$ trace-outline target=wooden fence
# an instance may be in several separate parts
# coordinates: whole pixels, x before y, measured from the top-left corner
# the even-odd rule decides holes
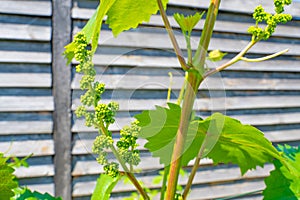
[[[91,152],[92,142],[97,133],[93,129],[84,127],[84,121],[73,116],[73,111],[79,103],[79,99],[82,92],[79,87],[79,75],[75,74],[74,65],[66,66],[62,56],[63,48],[71,39],[72,35],[81,29],[96,7],[99,1],[75,0],[0,0],[0,151],[6,151],[17,156],[25,156],[34,152],[33,157],[28,160],[30,167],[17,169],[16,173],[21,183],[39,191],[60,195],[67,199],[89,199],[95,185],[95,180],[102,171]],[[223,111],[245,123],[254,125],[265,132],[266,136],[275,144],[286,143],[293,145],[300,145],[300,3],[294,3],[286,10],[294,15],[293,21],[279,28],[272,38],[266,42],[261,42],[250,51],[249,57],[261,56],[289,48],[289,52],[279,58],[256,64],[240,62],[223,72],[207,80],[198,95],[195,108],[203,117],[214,111]],[[150,23],[141,25],[138,29],[123,33],[115,39],[105,24],[100,37],[101,46],[97,51],[94,60],[99,80],[106,83],[107,89],[103,101],[116,100],[120,103],[120,111],[117,117],[117,124],[111,128],[116,139],[121,127],[130,121],[133,115],[143,110],[154,108],[155,104],[164,105],[169,85],[168,71],[173,73],[172,99],[176,99],[182,83],[182,72],[174,55],[171,44],[165,31],[161,28],[163,24],[159,15],[151,17]],[[237,166],[233,165],[213,166],[210,160],[204,160],[196,176],[190,199],[210,199],[264,188],[263,179],[273,167],[269,163],[262,169],[248,173],[242,177]],[[228,52],[225,61],[240,51],[250,39],[246,28],[253,23],[251,13],[257,4],[261,3],[271,10],[273,1],[253,0],[249,1],[235,0],[224,0],[221,4],[221,8],[210,48]],[[210,1],[180,0],[170,0],[168,14],[172,25],[176,30],[180,45],[184,49],[185,45],[178,26],[172,18],[172,13],[179,12],[187,14],[206,9]],[[160,186],[151,182],[161,167],[157,159],[152,158],[141,144],[142,160],[140,167],[143,173],[137,174],[147,187],[155,189]],[[121,183],[116,186],[111,199],[119,199],[130,194],[135,189],[130,185]],[[203,20],[197,26],[192,38],[194,49],[201,32]],[[181,177],[180,183],[185,184],[187,177]],[[261,199],[260,194],[254,196],[250,199]],[[217,64],[207,62],[208,67],[213,67]]]

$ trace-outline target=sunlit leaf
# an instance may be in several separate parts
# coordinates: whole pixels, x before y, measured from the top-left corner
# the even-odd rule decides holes
[[[148,142],[144,145],[151,152],[154,157],[159,157],[161,163],[167,166],[171,163],[173,148],[181,114],[181,110],[180,106],[176,104],[168,103],[168,108],[156,106],[156,110],[145,111],[134,117],[140,122],[139,124],[141,127],[140,137],[145,138]],[[198,123],[193,123],[190,125],[190,129],[185,147],[182,158],[182,165],[187,165],[190,160],[196,156],[198,151],[197,148],[203,139],[204,134],[197,134],[198,128]]]
[[[280,157],[279,153],[273,146],[271,142],[265,138],[263,133],[256,128],[250,125],[244,125],[239,121],[235,119],[225,116],[220,113],[215,113],[204,121],[214,121],[214,124],[206,123],[207,128],[212,125],[216,127],[209,130],[217,132],[213,135],[220,135],[217,141],[213,146],[208,149],[207,157],[211,158],[215,164],[222,163],[231,163],[239,165],[242,174],[251,169],[256,169],[256,166],[261,166],[262,168],[264,164],[268,162],[272,162],[274,158]]]
[[[267,162],[272,162],[274,157],[280,157],[279,153],[272,145],[272,143],[265,138],[263,133],[254,127],[249,125],[243,125],[237,120],[223,115],[219,113],[216,113],[204,120],[191,120],[188,130],[187,138],[182,156],[182,165],[186,165],[191,160],[197,156],[202,143],[206,146],[203,149],[203,156],[211,158],[215,164],[222,163],[231,163],[239,165],[242,174],[244,174],[247,170],[254,169],[258,166],[262,166]],[[144,145],[151,152],[154,157],[159,157],[162,164],[169,165],[171,160],[175,138],[179,124],[181,110],[179,105],[169,103],[167,108],[157,106],[155,110],[145,111],[135,117],[139,120],[141,128],[141,133],[140,137],[145,138],[148,142]]]
[[[113,189],[119,180],[120,177],[117,177],[113,178],[110,176],[105,174],[101,174],[99,178],[97,179],[97,183],[92,196],[91,199],[92,200],[109,200],[109,198]]]
[[[182,31],[184,32],[188,32],[189,34],[193,31],[192,30],[200,20],[202,17],[204,13],[203,11],[200,15],[200,13],[195,13],[194,15],[190,15],[186,17],[182,14],[176,13],[172,16],[174,16],[174,18],[179,25]]]
[[[156,14],[159,9],[157,4],[157,0],[117,0],[108,12],[108,18],[106,22],[112,30],[114,35],[116,36],[123,31],[127,30],[131,28],[135,28],[140,24],[143,22],[147,22],[149,21],[152,14]],[[168,0],[162,0],[163,5],[166,6]]]
[[[18,187],[18,183],[14,174],[13,175],[14,170],[12,167],[8,166],[7,160],[9,159],[5,157],[4,156],[1,152],[0,154],[0,199],[9,199],[14,196],[13,188],[14,189]]]
[[[286,145],[284,146],[279,146],[279,151],[283,152],[283,156],[286,160],[284,161],[290,164],[287,166],[293,166],[299,173],[293,173],[287,168],[286,164],[283,164],[281,160],[276,160],[272,163],[274,163],[275,169],[270,172],[270,176],[265,179],[266,188],[263,192],[264,198],[266,200],[281,200],[283,199],[296,200],[300,199],[300,175],[299,177],[300,169],[300,148],[294,148],[290,146]]]

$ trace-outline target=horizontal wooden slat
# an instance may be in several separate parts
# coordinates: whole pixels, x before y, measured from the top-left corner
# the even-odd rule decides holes
[[[237,167],[226,168],[224,169],[212,168],[209,170],[204,170],[204,171],[200,169],[194,179],[194,185],[204,184],[208,184],[212,183],[216,185],[219,182],[229,182],[243,179],[256,178],[262,178],[268,175],[269,171],[273,169],[272,165],[268,164],[263,168],[258,168],[257,170],[248,172],[243,176],[241,176],[240,171]],[[76,183],[74,186],[73,196],[77,196],[90,195],[95,187],[95,182],[87,182],[83,183]],[[116,193],[128,191],[135,191],[134,187],[130,184],[125,184],[120,181],[116,186],[112,192]],[[152,181],[155,176],[151,175],[153,176],[141,177],[139,178],[147,187],[152,188],[160,187],[160,184],[153,184]],[[187,181],[187,176],[179,178],[179,184],[184,185]],[[217,195],[219,194],[214,194]]]
[[[273,5],[273,1],[261,1],[257,0],[253,1],[248,1],[230,0],[226,0],[228,1],[223,1],[220,6],[220,10],[225,11],[227,11],[235,13],[242,13],[251,14],[257,5],[262,4],[267,12],[274,12]],[[183,6],[195,8],[207,8],[209,5],[210,0],[201,1],[201,3],[200,3],[196,0],[170,0],[169,3],[170,5]],[[300,3],[295,1],[294,0],[293,4],[285,9],[287,13],[289,13],[295,16],[299,16],[300,10]]]
[[[210,98],[204,98],[196,99],[194,109],[201,110],[209,110],[213,111],[218,110],[225,110],[248,109],[275,108],[280,108],[284,107],[287,108],[300,107],[300,96],[255,96],[251,97],[232,97],[214,98],[208,99]],[[118,99],[114,101],[119,103],[120,108],[119,111],[134,111],[151,110],[155,108],[155,105],[163,106],[166,105],[166,99]],[[75,110],[75,108],[81,104],[79,99],[74,99],[72,109]],[[111,100],[102,100],[103,103],[109,103]],[[176,103],[174,100],[170,102]]]
[[[173,48],[167,34],[162,33],[158,33],[152,32],[153,33],[145,32],[124,32],[120,34],[115,38],[110,31],[102,31],[99,41],[99,45],[112,46],[118,46],[134,48],[147,48],[164,49],[168,50]],[[249,50],[249,53],[266,54],[274,53],[280,51],[284,49],[291,49],[285,55],[300,55],[300,45],[296,44],[283,43],[265,42],[258,42],[254,47]],[[239,52],[250,42],[245,40],[238,40],[222,38],[212,38],[210,43],[209,50],[218,49],[225,52]],[[181,48],[186,49],[186,46],[184,38],[182,35],[177,35],[176,37]],[[197,48],[198,42],[199,37],[191,37],[192,50]]]
[[[266,11],[274,13],[274,8],[273,1],[264,1],[256,0],[252,1],[242,2],[238,0],[229,0],[221,2],[220,9],[220,11],[224,11],[233,13],[246,14],[252,14],[254,10],[257,5],[262,4]],[[169,9],[175,6],[176,7],[187,7],[193,9],[197,8],[202,9],[207,9],[209,5],[210,1],[209,0],[205,0],[200,2],[196,0],[170,0],[168,4]],[[295,16],[299,16],[300,4],[299,2],[293,0],[292,4],[285,9],[287,13],[289,13]],[[87,3],[83,1],[80,1],[80,6],[78,7],[91,7],[91,6],[90,2]],[[95,3],[93,4],[95,7],[99,4]],[[76,5],[73,9],[77,9]]]
[[[216,21],[214,29],[214,32],[236,33],[239,34],[248,34],[247,30],[249,26],[253,26],[255,24],[253,23],[238,22],[232,21]],[[299,32],[299,27],[281,25],[276,28],[275,34],[274,32],[273,36],[280,36],[288,38],[290,37],[294,38],[298,38],[300,37]],[[164,24],[161,18],[161,16],[157,15],[153,15],[147,25],[156,26],[164,26]],[[205,20],[203,19],[195,26],[194,30],[202,30],[204,25]],[[169,20],[172,27],[177,28],[179,28],[179,26],[173,17],[168,17]]]
[[[177,58],[173,57],[154,56],[132,55],[115,55],[99,54],[95,54],[93,61],[95,65],[105,66],[110,67],[110,66],[125,67],[150,68],[153,70],[153,68],[163,69],[164,68],[168,69],[171,68],[180,68],[179,62],[178,62]],[[287,72],[300,72],[300,62],[293,60],[270,60],[262,62],[254,63],[240,62],[236,63],[225,70],[254,71],[272,71],[272,72],[276,71],[282,72],[280,71]],[[228,61],[228,59],[224,59],[219,62],[213,62],[207,61],[207,68],[214,68]],[[77,61],[73,63],[78,64]]]
[[[290,130],[268,131],[264,132],[266,138],[267,138],[272,142],[283,142],[296,141],[300,141],[300,130],[298,129],[293,129],[291,130]],[[91,154],[92,152],[92,148],[94,139],[96,136],[91,134],[90,139],[82,138],[80,138],[81,134],[79,134],[79,138],[74,141],[74,145],[72,149],[72,154],[75,155],[82,155]],[[138,142],[139,146],[138,149],[141,150],[146,150],[144,147],[146,141],[141,139]]]
[[[17,134],[15,135],[22,134],[48,134],[52,133],[52,129],[53,125],[52,121],[0,121],[0,135],[12,135]]]
[[[0,62],[7,63],[43,63],[47,64],[51,63],[51,55],[50,53],[40,52],[29,52],[11,51],[0,51]]]
[[[97,174],[102,173],[104,172],[101,166],[97,163],[95,158],[95,160],[83,161],[85,160],[76,161],[73,168],[72,175],[75,177],[83,176],[88,175],[93,175]],[[134,169],[139,169],[143,170],[144,173],[146,171],[151,172],[157,170],[163,169],[163,165],[159,163],[159,158],[149,157],[142,156],[140,164]],[[210,159],[205,158],[201,160],[201,164],[204,165],[212,165],[213,163],[211,159]],[[188,165],[188,166],[192,166],[194,164],[194,160],[192,160]]]
[[[0,88],[3,87],[18,87],[25,88],[23,87],[40,88],[48,88],[52,86],[51,78],[51,74],[41,73],[1,73],[0,76]]]
[[[191,200],[205,200],[210,199],[221,198],[225,196],[232,196],[237,195],[242,193],[246,193],[255,191],[262,190],[266,187],[265,186],[263,179],[259,181],[251,181],[240,183],[241,182],[236,183],[232,183],[216,185],[212,185],[212,186],[196,188],[191,191],[188,197]],[[246,198],[249,200],[254,200],[251,198]],[[201,194],[201,197],[199,197],[199,194]],[[204,195],[202,197],[202,194],[206,194]],[[262,199],[262,196],[261,198],[258,199]]]
[[[44,193],[48,193],[52,195],[54,195],[54,184],[50,183],[52,184],[48,183],[49,184],[37,184],[23,185],[27,187],[32,191],[37,191],[43,194]]]
[[[189,194],[188,199],[195,200],[204,200],[220,198],[228,196],[236,195],[244,193],[251,192],[264,189],[264,185],[263,180],[259,181],[256,180],[255,182],[251,182],[251,181],[243,183],[233,183],[235,182],[230,183],[218,184],[214,184],[210,186],[205,186],[193,188],[193,189]],[[121,196],[118,192],[118,194],[109,198],[112,200],[123,200],[125,196],[126,197],[131,196],[128,194]],[[261,200],[262,196],[260,194],[259,196],[250,197],[250,196],[246,197],[247,200]],[[89,184],[85,185],[83,190],[85,190],[85,188],[93,187],[95,184],[92,185]],[[159,194],[158,194],[153,198],[155,199],[159,199]],[[234,198],[237,200],[244,200],[244,198]],[[78,199],[82,198],[79,195]]]
[[[5,112],[10,112],[14,111],[18,112],[23,111],[53,111],[54,108],[53,97],[38,97],[32,96],[34,97],[14,96],[0,96],[0,111]]]
[[[23,40],[42,41],[50,41],[51,37],[51,28],[46,26],[36,26],[28,24],[14,24],[0,23],[0,28],[1,26],[0,33],[0,39],[8,39]]]
[[[209,77],[201,84],[200,89],[209,90],[275,90],[289,90],[291,91],[296,90],[300,90],[300,79],[279,79],[245,78],[233,78]],[[161,90],[165,90],[169,88],[170,81],[167,76],[155,76],[133,75],[98,75],[96,79],[106,84],[106,89],[115,89],[136,90],[140,89]],[[183,81],[183,77],[174,76],[172,82],[172,89],[179,90],[182,86]],[[72,84],[72,89],[79,89],[79,82],[81,75],[76,74]]]
[[[102,167],[95,161],[77,161],[74,166],[72,174],[74,176],[81,176],[93,174],[98,174],[102,172],[103,172]],[[146,171],[149,170],[158,169],[162,167],[163,166],[159,164],[159,160],[155,158],[147,157],[141,159],[141,163],[138,165],[136,169],[142,169]]]
[[[255,24],[253,23],[240,22],[230,21],[216,21],[216,23],[214,29],[215,32],[236,33],[241,34],[248,34],[247,30],[249,26],[253,26]],[[274,32],[273,36],[289,37],[294,38],[298,38],[300,37],[299,32],[299,27],[281,25],[276,28],[275,34]],[[76,19],[83,19],[87,20],[92,16],[95,11],[95,9],[90,9],[75,7],[72,11],[72,17]],[[142,23],[144,25],[157,27],[158,26],[162,27],[164,24],[160,15],[152,15],[149,22]],[[175,20],[172,16],[169,16],[168,18],[171,26],[174,28],[179,28],[179,26]],[[204,19],[202,19],[194,28],[194,30],[202,30],[204,25]]]
[[[27,178],[42,177],[53,176],[54,174],[54,165],[34,165],[32,166],[26,167],[22,167],[16,168],[16,169],[14,173],[17,177],[18,178]]]
[[[264,132],[265,135],[270,141],[275,142],[285,142],[296,141],[300,141],[300,130],[298,129],[294,129],[296,130],[288,130],[270,131]]]
[[[246,115],[230,116],[239,120],[243,123],[246,124],[250,124],[256,126],[263,126],[278,125],[295,124],[299,124],[300,122],[300,113],[278,113],[274,114],[264,114]],[[95,129],[90,127],[86,127],[84,124],[84,120],[82,119],[77,119],[74,124],[72,130],[74,132],[95,132]],[[134,119],[127,117],[129,118],[116,118],[116,120],[115,124],[111,125],[110,128],[113,131],[118,131],[124,126],[130,124],[130,122],[134,120]]]
[[[1,2],[0,13],[15,14],[29,15],[40,16],[51,16],[52,12],[51,7],[51,0],[25,0],[27,1],[19,0],[1,0]]]
[[[5,152],[9,150],[8,154],[13,155],[18,157],[27,156],[33,153],[33,156],[40,156],[53,155],[54,153],[54,149],[53,140],[26,140],[24,141],[20,141],[4,142],[0,142],[0,150],[1,152]]]

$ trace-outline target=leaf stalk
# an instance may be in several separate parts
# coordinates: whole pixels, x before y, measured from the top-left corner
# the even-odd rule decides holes
[[[169,35],[169,39],[170,38],[174,49],[179,62],[182,68],[186,71],[190,68],[187,64],[185,60],[182,52],[179,46],[173,31],[169,21],[168,19],[162,3],[161,0],[157,0],[158,5],[159,7],[160,13],[162,17],[165,27]]]
[[[266,56],[260,58],[256,58],[252,59],[244,57],[241,57],[241,60],[248,62],[259,62],[268,60],[274,58],[283,54],[289,51],[289,49],[284,49],[286,50],[283,50],[279,52]]]
[[[207,77],[212,75],[223,70],[228,67],[239,61],[249,50],[251,48],[256,44],[256,41],[252,40],[253,41],[249,42],[247,46],[238,54],[233,58],[227,62],[221,65],[216,68],[206,72],[204,75],[204,79],[207,78]]]

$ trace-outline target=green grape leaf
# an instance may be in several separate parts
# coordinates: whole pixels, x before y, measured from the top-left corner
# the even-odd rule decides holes
[[[101,28],[103,20],[104,17],[115,2],[117,0],[101,0],[100,4],[95,12],[88,22],[81,31],[86,37],[88,42],[92,41],[91,42],[91,50],[93,54],[96,50],[98,46],[98,42]],[[67,59],[67,64],[70,64],[74,56],[74,52],[76,48],[77,48],[75,43],[73,42],[65,46],[65,50],[64,54],[66,59]]]
[[[160,163],[168,166],[171,162],[173,148],[181,114],[181,108],[178,104],[168,103],[168,108],[157,106],[155,110],[145,111],[139,114],[134,117],[139,121],[139,126],[141,126],[141,131],[139,136],[148,140],[145,146],[152,154],[155,157],[160,157]],[[194,158],[198,153],[200,147],[199,146],[203,140],[205,135],[202,129],[198,129],[199,122],[194,122],[190,124],[186,142],[182,157],[182,166],[187,165],[190,160]]]
[[[159,9],[157,4],[157,0],[117,0],[107,13],[108,17],[106,22],[112,30],[112,31],[115,37],[116,36],[123,31],[127,30],[131,28],[136,28],[140,23],[149,21],[152,14],[156,14]],[[163,5],[165,8],[168,1],[169,0],[162,0]]]
[[[281,160],[274,160],[274,164],[275,168],[274,170],[270,172],[270,176],[265,179],[266,188],[263,192],[264,200],[279,200],[284,199],[295,200],[300,199],[300,181],[299,183],[300,177],[299,175],[300,171],[300,148],[294,148],[287,145],[278,147],[279,151],[283,152],[283,156],[285,159],[283,164]],[[290,171],[287,166],[294,166],[299,173],[297,174]]]
[[[242,174],[251,169],[255,169],[257,165],[262,167],[266,162],[270,162],[275,158],[280,157],[279,153],[265,137],[262,132],[252,126],[241,124],[238,120],[225,116],[220,113],[216,113],[204,120],[195,119],[191,121],[188,130],[187,138],[182,156],[182,165],[187,165],[189,161],[197,156],[203,143],[203,157],[208,157],[212,159],[215,164],[222,163],[231,163],[239,165]],[[157,106],[155,110],[145,111],[134,117],[140,122],[141,130],[140,137],[145,138],[148,142],[144,145],[151,152],[154,157],[159,157],[162,164],[169,165],[171,160],[175,138],[179,124],[181,112],[180,106],[169,103],[167,108]]]
[[[192,30],[200,20],[204,14],[205,12],[200,13],[202,14],[198,13],[193,14],[195,15],[190,15],[186,17],[183,14],[175,13],[173,16],[176,21],[180,27],[183,32],[188,32],[189,36],[192,31]]]
[[[30,189],[26,188],[24,188],[24,192],[23,190],[22,194],[19,194],[18,200],[30,200],[28,199],[33,200],[62,200],[62,198],[60,197],[54,197],[51,195],[47,193],[45,193],[43,194],[36,191],[32,192]]]
[[[1,152],[0,155],[0,200],[4,200],[9,199],[14,196],[13,188],[14,189],[18,187],[18,183],[14,174],[13,175],[14,170],[12,167],[8,166],[7,160],[9,159],[5,157],[4,156]]]
[[[117,183],[119,181],[120,177],[117,177],[113,178],[110,176],[106,174],[101,174],[97,180],[96,186],[92,195],[91,200],[109,200],[110,195],[113,189]]]
[[[239,121],[235,119],[225,116],[220,113],[215,113],[204,121],[209,123],[205,123],[206,129],[214,138],[218,137],[217,143],[210,142],[212,145],[207,150],[207,156],[213,160],[214,164],[223,163],[231,163],[239,165],[242,174],[246,173],[249,169],[256,169],[256,166],[261,166],[262,168],[264,164],[268,162],[272,162],[274,158],[280,158],[279,152],[275,148],[270,141],[266,139],[261,131],[250,125],[244,125]]]

